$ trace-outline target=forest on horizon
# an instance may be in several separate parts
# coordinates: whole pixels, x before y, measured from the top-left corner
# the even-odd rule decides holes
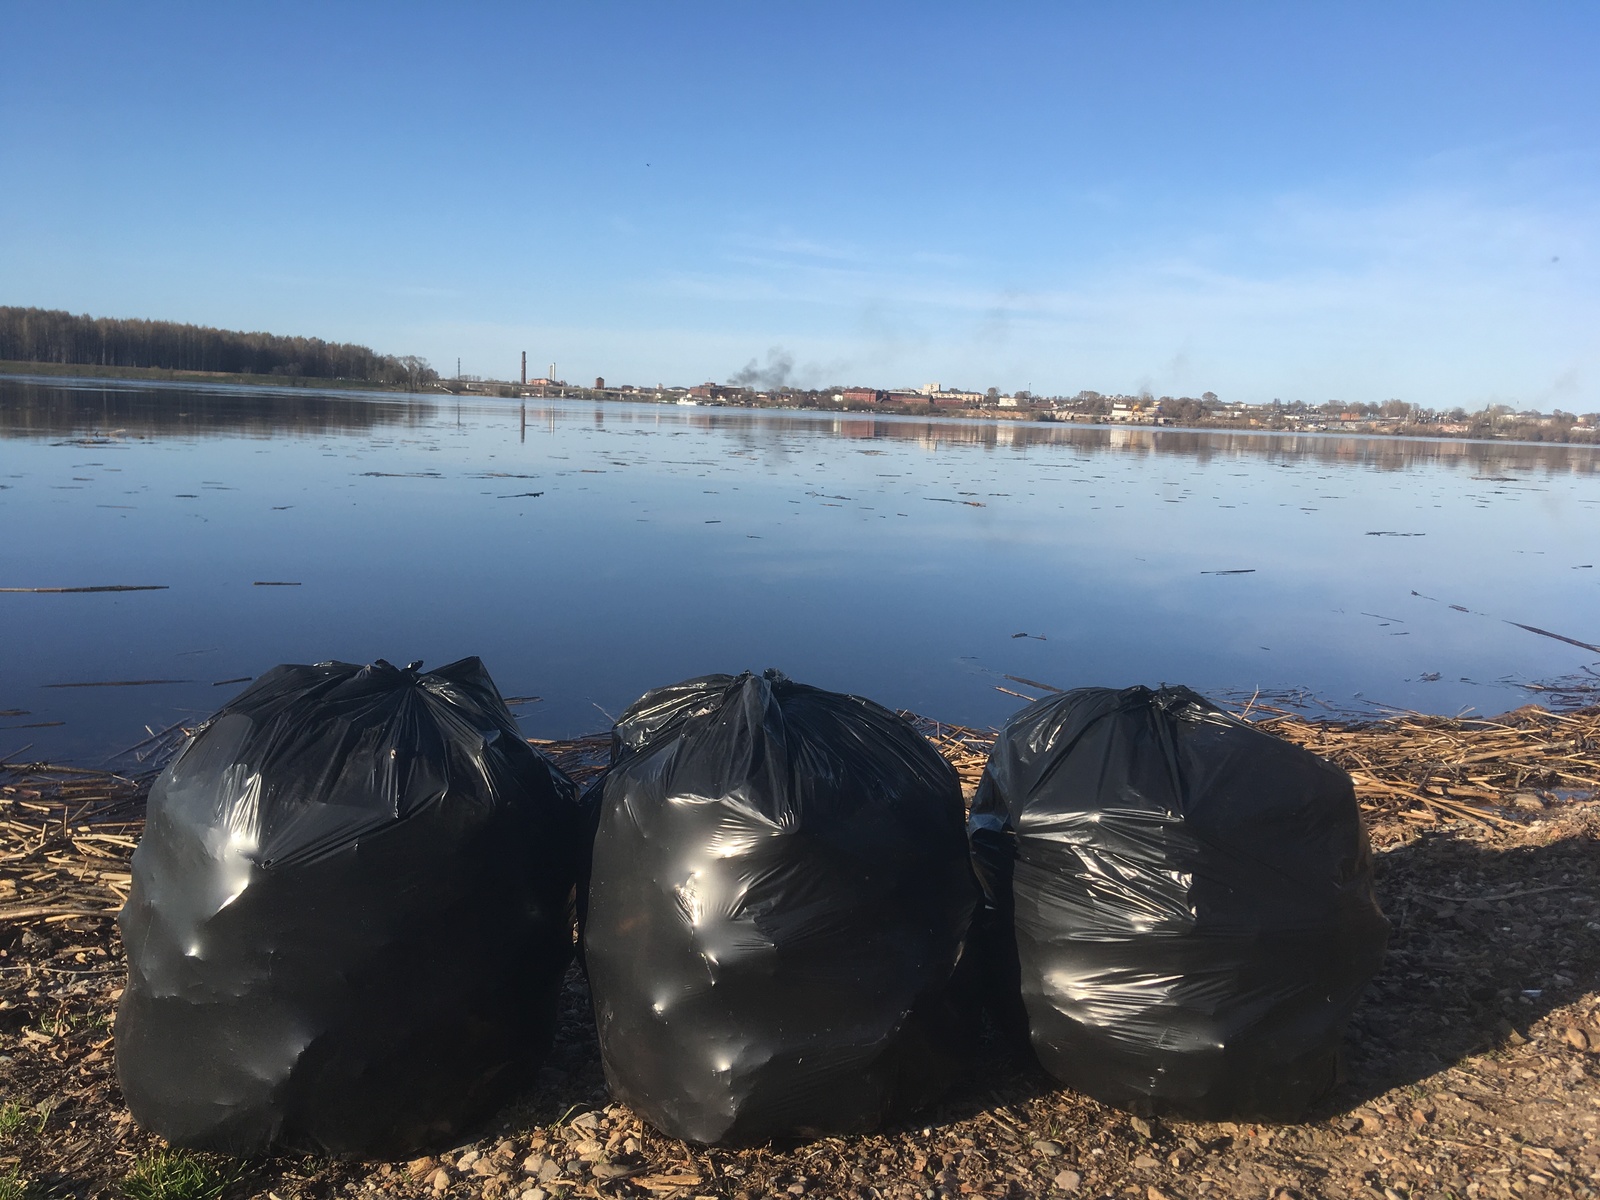
[[[160,369],[182,371],[349,380],[415,387],[438,380],[437,372],[421,357],[380,354],[365,346],[304,337],[227,330],[170,321],[95,317],[30,307],[0,306],[0,361]]]

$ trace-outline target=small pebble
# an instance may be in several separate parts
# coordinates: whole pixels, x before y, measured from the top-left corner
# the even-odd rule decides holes
[[[1142,1137],[1148,1140],[1152,1139],[1154,1135],[1153,1129],[1149,1122],[1142,1118],[1135,1116],[1130,1119],[1130,1125],[1133,1130]]]
[[[522,1161],[521,1168],[525,1174],[537,1176],[546,1164],[550,1162],[547,1156],[536,1152],[529,1155]]]
[[[548,1194],[543,1188],[535,1187],[531,1187],[523,1191],[520,1195],[519,1200],[547,1200]]]
[[[1160,1164],[1157,1159],[1147,1154],[1142,1154],[1132,1159],[1132,1166],[1138,1169],[1148,1170],[1158,1168]]]
[[[1066,1192],[1074,1192],[1081,1186],[1081,1177],[1078,1172],[1071,1170],[1064,1170],[1055,1176],[1053,1182],[1056,1188]]]
[[[464,1171],[468,1170],[478,1161],[481,1156],[479,1152],[475,1150],[469,1150],[461,1155],[457,1160],[455,1164],[456,1169],[460,1171]]]
[[[1046,1157],[1055,1157],[1063,1154],[1063,1147],[1058,1143],[1051,1140],[1041,1140],[1033,1142],[1033,1149]]]

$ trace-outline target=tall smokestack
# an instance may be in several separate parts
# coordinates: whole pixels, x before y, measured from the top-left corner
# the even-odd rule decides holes
[[[556,373],[556,365],[552,362],[549,366],[549,371],[548,378],[553,382],[555,381]]]
[[[520,383],[526,386],[526,350],[521,353],[521,368]]]

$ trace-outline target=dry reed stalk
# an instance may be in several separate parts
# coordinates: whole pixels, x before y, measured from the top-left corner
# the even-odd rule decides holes
[[[1491,719],[1455,719],[1408,714],[1374,722],[1311,719],[1252,701],[1248,716],[1258,728],[1322,755],[1351,774],[1360,803],[1373,826],[1466,821],[1488,836],[1517,824],[1514,812],[1600,791],[1600,706],[1560,714],[1531,706]],[[153,775],[139,777],[43,763],[0,764],[0,925],[72,923],[87,934],[101,934],[124,902],[131,879],[128,864],[143,828],[143,804]],[[956,771],[968,800],[975,791],[997,733],[907,715]],[[601,776],[610,755],[609,733],[564,740],[532,740],[582,786]]]

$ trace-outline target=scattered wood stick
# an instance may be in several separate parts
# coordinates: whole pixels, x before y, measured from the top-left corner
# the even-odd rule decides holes
[[[0,593],[24,593],[47,594],[127,592],[157,590],[169,590],[169,585],[101,585],[95,586],[61,587],[0,587]]]

